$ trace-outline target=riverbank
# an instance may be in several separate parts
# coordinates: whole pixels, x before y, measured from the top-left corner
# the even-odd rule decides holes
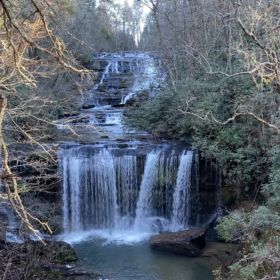
[[[99,274],[85,270],[77,261],[77,257],[72,247],[67,243],[60,241],[59,242],[47,241],[47,245],[45,245],[41,242],[29,241],[20,244],[16,243],[5,243],[4,241],[0,241],[0,275],[6,280],[12,279],[45,280],[69,279],[74,280],[85,280],[89,279],[94,280],[99,280],[104,278]]]

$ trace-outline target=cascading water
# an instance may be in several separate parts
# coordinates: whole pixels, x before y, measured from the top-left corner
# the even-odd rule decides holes
[[[185,150],[181,156],[181,158],[177,177],[176,186],[173,196],[172,217],[171,222],[173,231],[177,231],[186,227],[187,227],[187,222],[189,214],[190,199],[191,177],[191,173],[193,153],[192,151],[185,152]]]
[[[112,228],[116,225],[117,213],[116,179],[114,171],[113,173],[114,165],[113,157],[108,149],[102,149],[96,152],[96,153],[85,158],[84,155],[79,155],[80,149],[78,148],[74,148],[71,154],[67,154],[63,156],[63,180],[64,190],[63,194],[64,210],[64,229],[67,231],[75,231],[90,228]]]
[[[153,188],[156,183],[157,177],[157,171],[160,151],[153,151],[147,155],[147,159],[146,161],[144,173],[140,188],[140,192],[137,204],[136,216],[135,220],[134,229],[137,231],[151,231],[151,227],[152,225],[148,222],[147,218],[151,215],[152,207],[153,192]]]
[[[92,89],[82,94],[81,98],[77,98],[77,102],[84,110],[77,116],[71,116],[54,122],[57,124],[64,124],[58,127],[61,129],[58,140],[62,140],[69,139],[69,133],[67,133],[69,126],[76,133],[75,136],[71,135],[72,139],[79,140],[92,142],[105,135],[110,134],[112,138],[119,139],[124,137],[131,138],[132,134],[136,137],[141,137],[140,132],[131,131],[124,131],[121,121],[124,105],[129,99],[141,94],[146,97],[154,95],[160,88],[163,84],[166,74],[161,66],[160,59],[160,54],[144,52],[119,52],[115,53],[103,53],[94,57],[91,65],[89,65],[95,75],[96,79]],[[97,133],[101,130],[103,133]],[[142,132],[142,135],[146,133]]]
[[[135,207],[137,194],[136,195],[138,183],[137,172],[137,157],[134,155],[124,155],[121,157],[115,157],[114,162],[114,170],[111,171],[116,173],[116,186],[118,197],[117,199],[118,203],[118,216],[119,218],[116,227],[120,229],[125,229],[130,228],[133,223],[135,211]]]
[[[112,235],[119,230],[126,230],[131,235],[145,232],[150,234],[168,230],[174,230],[187,227],[187,220],[182,217],[188,215],[189,191],[191,183],[192,152],[188,151],[181,154],[167,146],[164,146],[150,150],[146,155],[139,153],[136,147],[129,150],[122,151],[121,149],[104,147],[97,148],[93,146],[84,146],[60,150],[60,162],[63,174],[64,232],[73,232],[81,230],[98,229],[108,229]]]
[[[95,71],[97,79],[94,88],[83,95],[83,111],[72,124],[73,118],[63,119],[76,133],[78,141],[83,145],[67,143],[60,147],[59,160],[63,182],[63,220],[65,235],[61,238],[73,244],[79,259],[91,267],[93,266],[106,275],[111,271],[112,279],[121,280],[138,279],[153,280],[188,279],[192,280],[203,279],[212,280],[211,270],[202,276],[200,269],[197,278],[190,275],[194,270],[189,260],[172,256],[158,254],[149,250],[146,240],[152,235],[167,231],[176,231],[193,227],[201,227],[208,223],[216,212],[215,203],[217,196],[208,187],[215,185],[214,177],[201,168],[199,154],[187,150],[182,144],[164,141],[164,144],[155,144],[152,137],[143,132],[125,131],[121,124],[121,119],[124,103],[139,93],[143,93],[142,97],[153,96],[157,87],[164,81],[165,74],[160,65],[159,54],[132,52],[121,52],[117,53],[105,53],[95,56],[91,70]],[[115,254],[119,258],[111,258]],[[70,140],[66,134],[66,141]]]
[[[97,107],[101,104],[106,105],[106,102],[111,105],[112,100],[117,100],[118,103],[124,104],[128,100],[139,92],[148,91],[151,96],[154,92],[154,90],[158,88],[165,78],[165,72],[160,65],[159,55],[141,52],[120,52],[118,53],[104,53],[98,56],[95,56],[93,62],[93,66],[101,61],[106,62],[106,65],[100,77],[99,83],[95,84],[91,92],[91,97],[88,97],[86,102],[90,103],[94,103]]]

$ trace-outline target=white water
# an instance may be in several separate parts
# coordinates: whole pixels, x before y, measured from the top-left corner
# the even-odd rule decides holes
[[[140,192],[137,204],[136,216],[134,226],[135,231],[144,231],[152,232],[151,225],[152,227],[151,220],[153,219],[151,215],[152,209],[151,203],[153,194],[152,190],[156,182],[158,169],[157,170],[160,151],[153,151],[147,155],[146,165],[140,189]]]
[[[144,58],[146,59],[138,62],[140,66],[141,71],[141,75],[137,75],[136,79],[135,79],[133,87],[130,90],[129,94],[124,97],[123,103],[125,103],[132,97],[139,92],[146,90],[150,90],[149,91],[151,95],[153,92],[153,88],[157,88],[165,77],[165,75],[163,75],[163,77],[159,75],[159,71],[158,67],[156,67],[155,63],[155,59],[147,55],[148,56]]]
[[[114,164],[110,151],[106,149],[102,149],[90,158],[77,155],[80,150],[75,148],[72,155],[69,156],[65,155],[62,161],[63,167],[64,189],[63,198],[64,228],[66,232],[77,231],[89,227],[108,228],[112,228],[115,226],[117,218],[117,213],[116,180],[115,173],[112,172]]]
[[[155,234],[162,230],[176,230],[188,227],[188,218],[190,214],[191,174],[196,174],[195,170],[191,171],[193,156],[193,151],[183,151],[173,146],[161,145],[157,148],[139,147],[121,149],[112,147],[96,146],[81,146],[74,148],[69,147],[60,151],[60,162],[65,173],[64,184],[64,192],[69,193],[65,197],[64,211],[66,215],[77,208],[82,213],[72,217],[78,217],[79,228],[72,230],[65,229],[65,233],[60,238],[73,245],[80,261],[90,269],[96,270],[108,279],[123,280],[171,280],[176,279],[201,280],[213,280],[211,270],[219,266],[216,262],[212,264],[210,258],[188,258],[150,250],[148,240],[150,236]],[[80,188],[76,193],[76,200],[73,205],[70,194],[73,188]],[[104,191],[101,185],[108,186],[109,181],[111,185],[110,191]],[[117,213],[114,217],[114,225],[106,222],[112,220],[112,212]],[[106,213],[100,204],[112,210]],[[74,179],[74,186],[70,181],[72,171]],[[95,222],[99,217],[103,217],[103,221]],[[80,201],[79,207],[72,207]],[[71,215],[67,219],[70,224]],[[196,185],[191,190],[196,191]]]
[[[187,227],[187,223],[189,215],[190,201],[191,174],[192,161],[193,155],[192,151],[185,152],[185,150],[181,156],[181,158],[177,178],[175,192],[174,190],[173,198],[172,217],[171,222],[173,231],[177,231]]]
[[[191,160],[192,152],[185,152],[180,156],[173,151],[165,155],[165,147],[149,151],[142,165],[138,162],[144,160],[143,156],[134,154],[138,150],[132,149],[128,155],[123,150],[104,148],[94,148],[89,146],[60,150],[60,162],[62,167],[64,192],[63,197],[64,207],[63,205],[65,237],[67,241],[73,242],[86,239],[92,236],[103,237],[109,242],[130,244],[144,240],[162,230],[171,230],[187,227],[186,220],[182,218],[187,212],[189,201],[188,195],[189,191],[183,187],[190,188]],[[180,197],[179,188],[185,195]]]
[[[122,105],[124,103],[136,94],[145,90],[149,91],[151,95],[155,92],[153,91],[160,86],[165,78],[166,75],[160,66],[159,68],[160,63],[159,59],[155,56],[148,53],[128,52],[121,52],[119,53],[104,53],[99,56],[98,59],[103,59],[107,61],[107,65],[103,72],[99,83],[94,86],[92,90],[98,90],[99,86],[103,86],[103,85],[110,77],[110,76],[114,77],[117,75],[123,75],[122,78],[127,79],[133,79],[134,81],[133,85],[129,89],[128,94],[123,96],[121,101]],[[95,103],[98,107],[98,103]]]
[[[105,124],[116,124],[120,126],[122,125],[121,122],[121,113],[110,113],[107,115],[106,116]]]

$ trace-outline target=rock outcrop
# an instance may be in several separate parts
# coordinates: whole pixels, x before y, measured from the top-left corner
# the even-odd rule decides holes
[[[96,280],[105,279],[98,273],[92,271],[88,271],[79,264],[75,262],[77,258],[73,248],[67,243],[60,241],[56,242],[52,241],[47,241],[47,246],[42,243],[29,240],[21,244],[17,243],[3,243],[0,239],[0,275],[7,274],[7,279],[27,279],[31,280],[36,279],[42,279],[55,280],[59,279],[64,280],[68,279],[83,280]]]
[[[174,232],[163,234],[152,236],[150,239],[150,245],[152,249],[170,252],[176,254],[184,255],[190,257],[196,257],[202,254],[202,250],[206,245],[205,239],[206,227],[201,229],[196,229],[186,230],[178,232]]]

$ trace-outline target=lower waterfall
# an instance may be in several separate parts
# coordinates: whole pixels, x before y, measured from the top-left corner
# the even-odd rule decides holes
[[[183,229],[187,224],[188,219],[189,215],[190,205],[190,198],[191,176],[192,160],[193,156],[193,152],[191,151],[186,152],[184,151],[180,159],[180,163],[177,175],[176,183],[176,187],[173,194],[172,217],[171,222],[173,231],[178,231],[179,229]]]
[[[136,215],[135,219],[134,228],[137,231],[151,231],[153,224],[148,219],[151,217],[152,213],[153,188],[156,183],[158,178],[157,173],[159,165],[160,153],[159,151],[151,151],[147,156],[144,173],[141,184],[139,196],[136,208]]]
[[[129,149],[122,149],[111,147],[88,146],[77,146],[60,150],[60,164],[63,176],[63,209],[64,229],[66,233],[83,230],[107,230],[112,234],[119,230],[137,233],[143,232],[150,233],[157,233],[163,231],[174,231],[188,228],[188,222],[190,198],[191,176],[193,164],[193,151],[180,151],[166,146],[150,150],[146,153],[139,153],[137,146]]]

